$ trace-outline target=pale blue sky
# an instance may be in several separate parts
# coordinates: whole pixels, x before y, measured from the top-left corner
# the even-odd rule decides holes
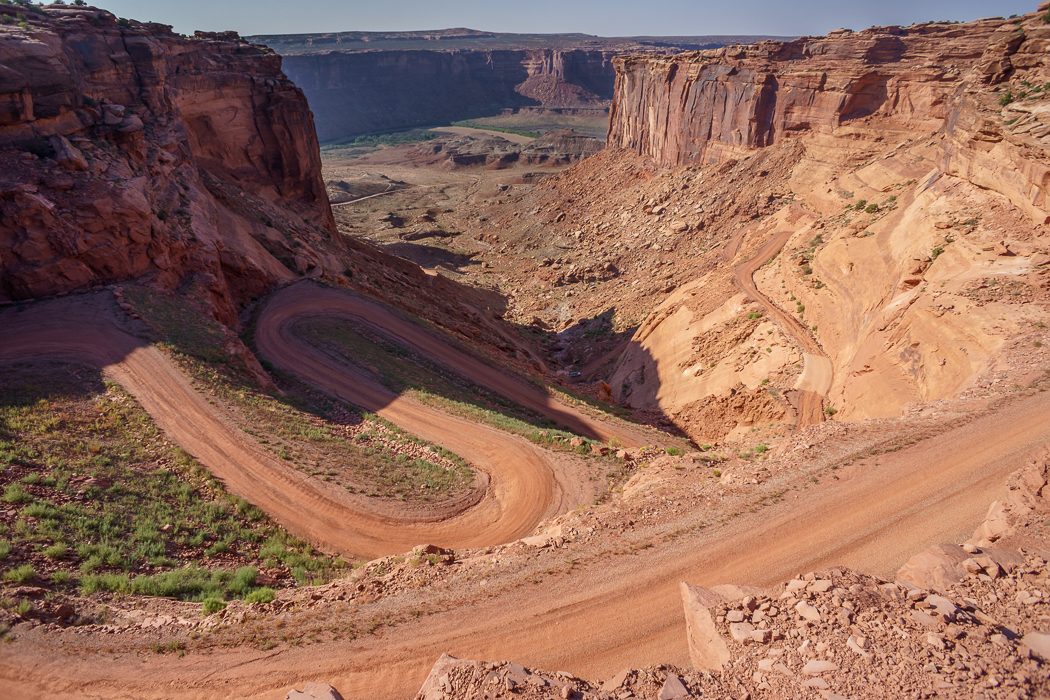
[[[1038,0],[644,0],[528,0],[520,3],[503,0],[256,0],[97,0],[97,4],[121,16],[173,24],[178,31],[233,29],[245,34],[262,34],[365,30],[435,29],[462,26],[492,31],[536,33],[579,32],[608,36],[647,35],[764,34],[794,35],[820,34],[839,27],[862,28],[876,24],[900,24],[939,19],[964,20],[1034,11]]]

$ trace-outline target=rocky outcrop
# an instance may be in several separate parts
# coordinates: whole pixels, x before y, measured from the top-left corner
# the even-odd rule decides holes
[[[461,29],[399,32],[340,32],[316,34],[255,36],[252,40],[271,47],[285,56],[285,72],[304,89],[315,112],[321,141],[348,139],[361,135],[497,114],[504,110],[523,108],[577,108],[606,110],[612,95],[615,74],[612,58],[619,53],[643,51],[658,53],[723,46],[728,42],[749,42],[762,38],[753,36],[643,37],[608,38],[579,34],[510,34]]]
[[[277,282],[305,274],[337,279],[345,268],[320,170],[319,150],[304,96],[281,72],[281,59],[271,51],[248,44],[231,33],[182,37],[164,26],[117,19],[107,12],[90,8],[55,6],[20,10],[28,24],[5,23],[0,32],[0,300],[35,298],[143,276],[162,288],[186,290],[209,303],[221,320],[233,319],[237,306]],[[14,7],[0,7],[3,17],[16,17]]]
[[[284,68],[290,78],[303,89],[316,116],[318,135],[322,141],[345,139],[364,134],[438,124],[498,113],[505,109],[535,106],[555,108],[570,107],[604,108],[613,95],[613,51],[574,49],[568,50],[538,49],[534,50],[374,50],[286,56]]]
[[[962,545],[939,544],[933,546],[911,557],[897,573],[895,580],[909,586],[939,591],[943,591],[970,575],[982,575],[994,579],[1014,568],[1023,558],[1011,545],[1021,544],[1028,545],[1031,538],[1023,535],[1037,530],[1050,514],[1050,452],[1045,452],[1033,458],[1009,479],[1007,496],[991,504],[984,520],[975,530],[970,539]],[[1045,544],[1035,539],[1037,548]]]
[[[768,592],[740,589],[734,598],[731,586],[717,592],[683,584],[691,657],[701,662],[691,671],[664,666],[638,670],[624,670],[599,684],[564,674],[528,669],[518,664],[463,661],[446,655],[437,661],[416,700],[448,700],[473,697],[576,698],[598,700],[640,697],[674,700],[708,697],[834,697],[873,698],[895,697],[992,698],[1043,697],[1050,689],[1050,639],[1044,617],[1050,597],[1047,560],[1032,554],[993,580],[982,573],[973,573],[942,595],[843,569],[804,574]],[[696,636],[698,615],[703,618],[703,636]]]
[[[818,38],[804,38],[789,42],[769,42],[669,56],[629,56],[616,58],[617,78],[609,136],[610,144],[649,156],[666,165],[718,160],[777,143],[799,132],[827,132],[869,117],[881,117],[883,126],[936,131],[954,116],[961,81],[968,78],[984,81],[1003,80],[1020,67],[1027,70],[1039,64],[1050,29],[1022,27],[997,18],[963,25],[941,24],[875,28],[857,33],[843,30]]]

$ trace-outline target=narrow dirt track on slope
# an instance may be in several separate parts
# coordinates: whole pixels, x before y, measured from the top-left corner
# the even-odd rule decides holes
[[[324,379],[318,385],[331,389],[337,396],[380,413],[407,430],[456,452],[481,470],[482,499],[454,516],[425,520],[379,511],[368,500],[306,475],[273,456],[242,431],[234,427],[228,415],[201,396],[165,354],[120,330],[104,305],[80,299],[1,315],[5,334],[0,350],[0,361],[27,360],[50,357],[93,364],[127,389],[139,402],[168,437],[198,459],[233,492],[261,508],[290,531],[330,551],[371,557],[403,552],[422,542],[451,547],[476,547],[514,540],[529,533],[543,518],[564,505],[563,500],[577,485],[560,479],[549,454],[521,438],[444,413],[389,392],[367,376],[355,375],[302,343],[285,353],[279,342],[268,345],[277,361],[286,357],[295,369]],[[268,338],[266,330],[287,331],[286,323],[296,317],[284,306],[277,322],[265,312],[260,319],[261,337]],[[581,415],[575,421],[595,434],[620,434],[602,427],[600,422]],[[553,417],[563,414],[555,401],[545,408]],[[290,298],[302,301],[304,296],[293,292]],[[565,416],[577,415],[566,406]],[[308,291],[321,288],[302,286]]]
[[[778,232],[764,243],[753,258],[734,267],[734,284],[761,305],[779,324],[782,329],[799,343],[804,353],[804,368],[796,388],[798,392],[798,428],[822,423],[824,419],[823,400],[832,383],[832,366],[830,360],[808,330],[795,318],[775,304],[758,289],[754,281],[754,274],[765,264],[776,257],[795,231],[790,229]],[[734,255],[742,239],[730,244]]]

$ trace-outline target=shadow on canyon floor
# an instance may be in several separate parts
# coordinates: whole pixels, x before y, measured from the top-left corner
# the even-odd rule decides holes
[[[390,254],[410,261],[424,268],[435,268],[439,267],[451,272],[460,273],[468,266],[475,266],[480,264],[473,256],[457,253],[440,247],[406,242],[383,245],[383,251]]]

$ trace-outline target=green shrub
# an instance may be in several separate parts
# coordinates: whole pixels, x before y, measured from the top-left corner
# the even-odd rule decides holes
[[[202,610],[205,615],[210,615],[218,612],[222,610],[226,607],[226,602],[218,598],[210,597],[203,600]]]
[[[870,203],[865,209],[866,213],[873,214],[879,212],[879,206],[875,203]]]
[[[127,592],[130,588],[130,582],[129,577],[125,574],[104,573],[96,575],[87,575],[82,577],[80,583],[80,589],[83,594],[88,595],[99,592]]]
[[[275,592],[272,588],[266,587],[260,587],[250,592],[244,599],[246,603],[253,604],[260,604],[272,602],[275,597]]]
[[[762,454],[768,451],[769,449],[768,445],[764,444],[759,444],[754,447],[754,452],[758,454]]]
[[[1015,96],[1011,90],[1007,90],[1001,94],[998,101],[1000,105],[1005,107],[1011,103],[1015,100]]]
[[[9,484],[5,489],[2,497],[3,501],[13,504],[18,504],[27,503],[33,500],[32,495],[28,493],[22,485],[17,483],[13,484]]]
[[[25,564],[16,567],[5,572],[3,576],[4,581],[17,584],[24,584],[34,579],[37,575],[35,570],[31,564]]]
[[[666,448],[666,454],[673,456],[679,456],[683,454],[683,451],[679,448],[674,446]]]
[[[833,406],[829,406],[825,408],[825,414],[829,416],[833,416],[839,411]]]
[[[69,550],[68,546],[65,543],[59,542],[46,547],[42,552],[45,557],[53,560],[62,559],[68,554]]]
[[[59,586],[69,584],[73,579],[73,575],[69,571],[63,570],[56,570],[50,577],[52,583]]]
[[[5,560],[12,550],[12,546],[10,542],[5,540],[0,540],[0,561]]]
[[[230,592],[239,597],[245,595],[254,585],[259,572],[253,567],[240,567],[234,574],[232,579],[227,587]]]

